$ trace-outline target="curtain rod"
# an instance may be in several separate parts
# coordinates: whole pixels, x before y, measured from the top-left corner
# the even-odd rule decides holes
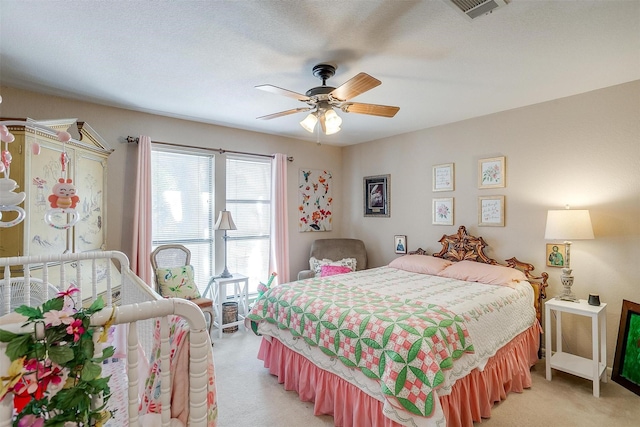
[[[238,151],[219,148],[210,148],[178,144],[165,142],[155,141],[150,141],[154,144],[164,145],[176,147],[189,148],[206,150],[219,152],[220,154],[229,153],[246,155],[263,157],[274,158],[274,155],[263,154]],[[138,137],[126,136],[126,143],[138,143],[139,139]],[[287,160],[293,162],[294,158],[288,155]]]

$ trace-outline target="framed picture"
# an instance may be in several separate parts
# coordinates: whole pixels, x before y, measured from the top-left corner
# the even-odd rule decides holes
[[[564,267],[564,263],[566,262],[566,244],[551,243],[553,244],[546,244],[546,265],[550,267]]]
[[[394,243],[395,253],[398,254],[406,254],[407,252],[407,243],[406,235],[395,235],[394,238]]]
[[[495,157],[493,158],[480,159],[478,162],[478,188],[482,189],[487,188],[498,188],[505,187],[505,157]]]
[[[454,198],[434,198],[432,202],[432,224],[437,225],[454,225]]]
[[[364,216],[379,217],[390,217],[390,175],[380,175],[378,176],[370,176],[364,178],[364,187],[363,191],[364,195]]]
[[[504,226],[505,222],[504,216],[505,208],[505,196],[480,196],[478,199],[478,226]]]
[[[632,302],[627,300],[623,300],[622,311],[611,378],[614,381],[640,396],[640,304]]]
[[[432,179],[433,185],[432,192],[447,191],[454,191],[454,182],[455,178],[454,173],[454,163],[449,163],[447,164],[442,164],[433,166],[433,177]]]

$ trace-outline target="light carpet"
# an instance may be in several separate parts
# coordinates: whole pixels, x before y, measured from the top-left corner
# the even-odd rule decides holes
[[[218,427],[246,427],[333,426],[333,416],[313,416],[313,403],[300,401],[296,392],[285,390],[256,357],[261,338],[241,328],[232,334],[224,333],[222,339],[214,339],[214,359],[216,370],[219,411]],[[533,386],[522,393],[510,393],[506,399],[493,407],[490,419],[483,420],[481,424],[488,427],[507,426],[556,426],[583,427],[618,426],[623,427],[640,425],[640,397],[609,379],[607,383],[601,383],[600,399],[593,396],[591,381],[553,370],[552,382],[545,380],[545,366],[543,358],[532,368]]]

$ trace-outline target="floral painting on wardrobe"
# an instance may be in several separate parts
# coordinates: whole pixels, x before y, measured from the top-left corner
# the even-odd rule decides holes
[[[299,197],[298,216],[299,232],[328,231],[332,230],[332,176],[331,172],[325,170],[309,169],[300,169],[299,174],[299,187],[298,191]]]

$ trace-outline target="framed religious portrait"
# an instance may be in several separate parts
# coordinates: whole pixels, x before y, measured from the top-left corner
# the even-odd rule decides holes
[[[478,188],[482,189],[493,188],[500,188],[505,187],[505,156],[501,157],[497,157],[481,159],[478,162]]]
[[[394,238],[394,249],[396,254],[406,254],[407,252],[407,240],[406,235],[395,235]]]
[[[455,178],[454,173],[454,163],[450,163],[446,164],[442,164],[433,166],[432,189],[433,192],[448,191],[453,191]]]
[[[364,217],[390,217],[390,175],[380,175],[378,176],[371,176],[363,178],[364,189],[363,187],[364,203]]]
[[[553,243],[549,244],[546,244],[546,265],[549,267],[564,267],[566,260],[566,246],[561,243]]]

